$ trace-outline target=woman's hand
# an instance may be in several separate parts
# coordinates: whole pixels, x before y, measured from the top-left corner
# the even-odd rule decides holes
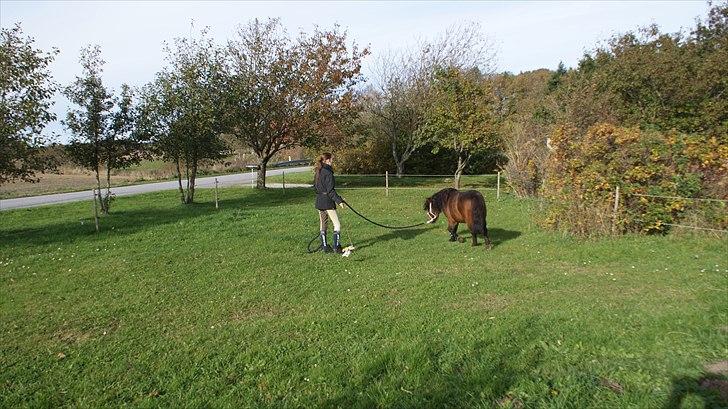
[[[343,209],[345,207],[345,203],[342,201],[343,202],[339,203],[339,206]]]

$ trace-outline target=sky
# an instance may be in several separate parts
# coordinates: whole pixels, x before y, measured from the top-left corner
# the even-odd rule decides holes
[[[497,50],[496,70],[516,73],[542,68],[555,69],[560,61],[574,67],[582,55],[613,35],[655,23],[666,33],[694,26],[695,18],[705,16],[709,7],[705,1],[445,1],[266,1],[18,1],[0,0],[0,27],[7,28],[21,22],[23,32],[37,40],[34,47],[49,50],[54,46],[61,51],[50,68],[55,80],[62,85],[69,85],[80,72],[79,50],[89,44],[99,44],[105,62],[103,78],[106,86],[118,91],[123,82],[137,87],[151,81],[164,64],[163,42],[186,36],[208,26],[211,34],[220,44],[234,37],[238,26],[256,18],[279,17],[289,33],[310,32],[315,25],[327,29],[338,23],[359,46],[369,46],[372,54],[363,62],[363,74],[370,77],[369,65],[383,52],[413,44],[418,39],[432,38],[453,24],[465,21],[477,21]],[[58,94],[54,109],[59,119],[65,117],[69,102]],[[62,126],[57,121],[47,127],[46,132],[59,134],[59,142],[69,141]]]

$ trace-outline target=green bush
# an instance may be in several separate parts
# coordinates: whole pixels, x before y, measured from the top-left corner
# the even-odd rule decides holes
[[[630,232],[663,233],[669,231],[670,224],[701,223],[707,228],[728,229],[728,215],[725,210],[725,202],[699,201],[683,198],[709,198],[728,199],[728,145],[723,138],[673,132],[665,133],[622,127],[601,123],[591,127],[583,136],[572,127],[560,127],[554,133],[552,139],[553,150],[548,160],[546,181],[542,189],[549,206],[544,219],[546,225],[582,235],[605,234],[611,232]],[[616,215],[612,212],[616,186],[621,190],[619,207]],[[646,197],[641,195],[666,196],[662,197]]]

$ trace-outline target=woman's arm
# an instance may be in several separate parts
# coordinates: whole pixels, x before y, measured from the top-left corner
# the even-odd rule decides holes
[[[321,180],[321,184],[323,188],[325,194],[331,199],[338,205],[342,204],[343,200],[338,194],[335,189],[334,184],[334,180],[333,173],[329,172],[323,172],[320,174]]]

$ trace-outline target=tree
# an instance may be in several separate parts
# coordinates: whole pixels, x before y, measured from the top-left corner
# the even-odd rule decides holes
[[[548,155],[547,141],[554,128],[556,104],[553,92],[549,91],[552,86],[558,86],[559,80],[554,81],[554,78],[559,78],[567,72],[561,62],[556,72],[544,69],[512,75],[506,74],[498,75],[493,78],[497,117],[500,124],[504,153],[508,160],[502,167],[505,173],[507,182],[517,196],[524,197],[537,195],[545,176],[546,160]]]
[[[452,67],[464,70],[478,69],[482,72],[489,73],[493,72],[494,52],[486,37],[482,34],[479,24],[471,22],[450,26],[435,39],[422,41],[412,48],[390,53],[380,58],[374,68],[375,80],[373,97],[368,99],[368,109],[371,113],[372,127],[378,133],[387,137],[391,145],[391,152],[397,168],[397,174],[400,178],[404,173],[405,163],[417,149],[427,143],[428,137],[422,130],[432,91],[431,84],[438,69],[445,67]]]
[[[226,92],[226,132],[234,135],[257,154],[259,165],[256,187],[265,188],[265,175],[268,162],[279,151],[297,146],[319,144],[332,134],[340,133],[340,123],[356,115],[354,86],[361,80],[360,70],[362,58],[368,54],[368,49],[359,51],[354,44],[350,53],[346,44],[346,33],[339,32],[338,26],[331,30],[315,29],[312,34],[301,33],[296,40],[292,40],[282,28],[279,20],[273,19],[263,22],[256,19],[238,29],[238,37],[227,45],[231,60],[228,69]]]
[[[72,161],[81,166],[94,172],[97,183],[99,205],[103,213],[108,214],[112,198],[111,189],[111,175],[114,170],[125,168],[140,161],[143,155],[140,143],[132,138],[132,131],[134,124],[132,113],[132,93],[128,85],[123,84],[120,97],[116,97],[104,85],[102,79],[104,61],[102,60],[100,47],[96,45],[82,49],[80,59],[84,74],[63,90],[64,95],[79,108],[69,110],[64,125],[71,131],[73,138],[67,147],[67,151]],[[101,173],[104,169],[106,174],[106,192],[102,196]]]
[[[366,99],[371,128],[378,135],[382,135],[389,141],[392,157],[396,165],[396,173],[399,178],[404,174],[405,164],[414,152],[428,141],[421,129],[426,109],[427,95],[429,91],[429,81],[426,75],[409,65],[406,58],[396,59],[390,56],[379,60],[378,75],[380,82],[379,88],[369,93],[369,98]]]
[[[460,177],[476,150],[494,149],[499,146],[498,134],[496,127],[496,120],[493,110],[495,104],[494,99],[481,80],[480,74],[475,70],[465,72],[453,67],[439,70],[436,74],[433,86],[433,100],[428,114],[426,128],[439,147],[448,147],[457,152],[457,164],[455,172],[455,184],[458,189],[460,185]]]
[[[152,143],[155,151],[166,161],[173,162],[176,167],[180,196],[183,204],[194,203],[195,185],[199,165],[204,161],[217,161],[224,157],[228,149],[220,137],[223,126],[223,92],[224,78],[223,74],[224,58],[222,50],[215,46],[203,30],[199,39],[176,38],[174,42],[174,47],[166,46],[167,58],[170,65],[158,74],[155,81],[142,88],[137,113],[138,124],[136,134],[138,138]],[[187,182],[183,187],[182,174]]]
[[[666,232],[671,224],[698,224],[698,220],[717,222],[718,229],[726,227],[725,212],[704,208],[701,201],[686,201],[678,197],[726,198],[728,180],[728,100],[725,96],[728,82],[728,4],[723,2],[711,6],[707,19],[697,22],[695,29],[663,34],[655,25],[613,36],[604,44],[584,56],[576,69],[569,70],[561,77],[554,93],[561,110],[556,112],[557,126],[552,133],[546,176],[541,192],[548,200],[546,224],[584,234],[621,231]],[[615,185],[622,194],[617,215],[612,208]],[[653,201],[632,194],[648,194],[664,197]]]
[[[556,90],[560,84],[562,79],[567,72],[566,67],[561,60],[558,65],[557,69],[551,76],[548,81],[547,89],[550,93]]]
[[[135,122],[133,100],[133,92],[127,84],[122,84],[120,96],[113,98],[113,104],[116,108],[111,112],[109,128],[104,136],[101,147],[101,159],[106,169],[106,194],[104,199],[108,208],[108,204],[111,198],[111,175],[113,170],[123,169],[140,162],[146,155],[143,144],[134,135]]]
[[[53,82],[48,67],[58,53],[57,48],[47,53],[33,47],[34,40],[30,37],[24,38],[20,24],[9,29],[3,28],[0,34],[0,118],[0,185],[13,180],[37,181],[34,174],[54,169],[56,164],[50,157],[43,155],[42,147],[47,140],[40,134],[47,123],[57,118],[50,110],[53,103],[50,99],[57,89],[57,85]]]
[[[595,124],[603,122],[667,131],[674,129],[688,133],[703,133],[721,136],[728,135],[728,100],[725,95],[728,84],[728,65],[724,63],[728,57],[728,6],[724,3],[712,7],[705,22],[698,21],[696,28],[689,32],[663,33],[654,25],[614,36],[603,45],[583,57],[578,67],[561,77],[557,91],[563,114],[563,121],[574,125],[582,133]]]
[[[62,121],[72,134],[72,140],[68,147],[68,153],[72,160],[79,165],[94,172],[96,179],[99,196],[99,204],[102,212],[108,213],[109,197],[101,198],[100,169],[103,165],[102,154],[104,140],[109,129],[109,121],[113,105],[112,96],[102,83],[101,75],[103,71],[104,62],[101,58],[100,46],[88,46],[81,50],[80,62],[83,68],[83,76],[77,77],[75,81],[64,89],[63,93],[71,102],[80,108],[68,110],[66,120]]]

